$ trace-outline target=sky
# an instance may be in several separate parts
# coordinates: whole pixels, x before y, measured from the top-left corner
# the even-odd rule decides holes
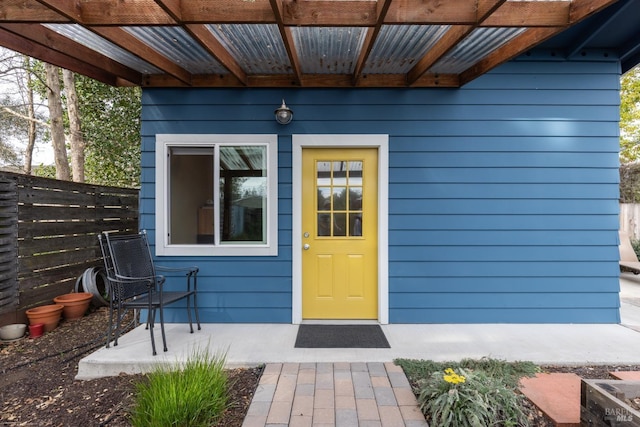
[[[0,97],[5,98],[9,98],[16,103],[21,103],[23,98],[21,93],[17,75],[14,71],[17,62],[21,62],[20,56],[16,53],[10,50],[4,48],[0,48]],[[47,165],[54,163],[53,154],[53,148],[49,142],[41,142],[35,145],[33,155],[33,166],[43,164]],[[46,105],[46,101],[41,99],[36,99],[34,103],[36,104],[36,113],[46,116],[48,115],[48,109]],[[15,139],[9,139],[9,141],[20,153],[24,153],[26,146],[26,141]]]

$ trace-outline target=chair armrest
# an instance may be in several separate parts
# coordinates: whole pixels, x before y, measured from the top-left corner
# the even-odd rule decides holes
[[[165,281],[165,277],[161,275],[153,276],[139,277],[123,276],[116,273],[115,277],[111,276],[108,276],[108,279],[117,282],[127,284],[125,283],[148,282],[148,287],[153,288],[155,284],[161,288]]]
[[[174,272],[185,272],[188,274],[192,274],[190,275],[196,274],[199,272],[199,268],[195,266],[183,267],[174,267],[176,268],[170,267],[160,266],[156,265],[155,267],[157,271]]]
[[[169,272],[186,272],[187,282],[187,291],[191,293],[191,280],[193,277],[193,291],[197,293],[197,273],[199,272],[199,268],[194,266],[173,268],[155,265],[156,271]]]

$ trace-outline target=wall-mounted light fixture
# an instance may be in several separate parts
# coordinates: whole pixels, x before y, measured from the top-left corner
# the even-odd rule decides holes
[[[280,124],[284,125],[288,124],[292,121],[293,115],[293,111],[286,106],[284,99],[283,98],[282,104],[279,108],[274,111],[276,121]]]

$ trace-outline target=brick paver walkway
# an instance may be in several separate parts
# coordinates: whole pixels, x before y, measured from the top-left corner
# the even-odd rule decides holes
[[[428,427],[402,368],[390,363],[301,363],[270,364],[266,366],[242,427],[283,427],[288,426],[321,427]]]

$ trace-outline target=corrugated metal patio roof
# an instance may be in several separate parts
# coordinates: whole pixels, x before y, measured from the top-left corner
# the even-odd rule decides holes
[[[458,87],[610,7],[616,0],[183,0],[3,0],[0,4],[0,45],[89,76],[112,85],[223,87]],[[637,51],[637,34],[627,34],[629,49]],[[622,4],[637,7],[640,0],[621,0]]]

